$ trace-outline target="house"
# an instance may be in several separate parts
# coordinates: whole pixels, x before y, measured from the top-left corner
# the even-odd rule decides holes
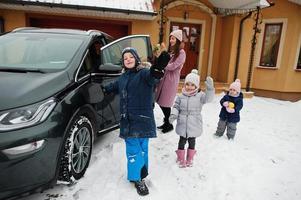
[[[163,41],[168,44],[168,35],[172,30],[180,28],[185,32],[185,48],[187,55],[187,59],[181,73],[182,78],[194,68],[198,69],[203,81],[209,74],[216,82],[231,83],[236,77],[242,81],[242,87],[249,91],[255,92],[255,95],[287,100],[296,101],[301,99],[301,0],[248,0],[129,0],[125,1],[115,0],[87,0],[83,1],[73,0],[0,0],[0,32],[13,30],[14,28],[26,26],[71,28],[103,30],[117,38],[130,34],[149,34],[153,44]]]

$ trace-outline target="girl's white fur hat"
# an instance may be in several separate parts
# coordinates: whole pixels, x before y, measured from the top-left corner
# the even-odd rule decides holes
[[[185,78],[185,84],[188,82],[190,82],[194,84],[197,88],[199,88],[200,80],[200,76],[198,75],[198,71],[197,69],[193,69]]]
[[[174,36],[175,37],[181,42],[182,42],[183,38],[182,30],[178,29],[179,30],[175,30],[170,33],[170,36]]]
[[[241,83],[239,79],[236,79],[232,84],[231,82],[229,89],[233,89],[239,93],[241,92]]]

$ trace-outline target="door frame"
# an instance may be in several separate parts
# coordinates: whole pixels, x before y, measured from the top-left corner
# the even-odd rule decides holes
[[[204,43],[206,27],[206,21],[204,20],[200,20],[194,19],[184,20],[183,18],[173,17],[168,17],[167,23],[166,39],[165,43],[168,44],[169,44],[169,36],[171,27],[171,22],[180,23],[193,24],[197,24],[201,26],[201,31],[200,40],[199,51],[198,64],[197,62],[198,66],[199,75],[201,75],[202,70],[203,66],[203,59],[204,47]]]

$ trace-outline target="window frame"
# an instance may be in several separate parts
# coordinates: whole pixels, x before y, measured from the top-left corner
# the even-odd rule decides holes
[[[263,49],[264,37],[265,31],[261,31],[258,38],[256,54],[256,68],[265,69],[276,70],[280,68],[283,54],[284,42],[285,42],[287,26],[287,18],[276,18],[274,19],[263,19],[263,21],[260,28],[262,29],[260,30],[265,30],[265,25],[268,24],[282,24],[282,28],[281,28],[279,45],[277,55],[276,65],[275,67],[271,67],[265,66],[260,65],[261,56]]]
[[[297,45],[295,60],[294,65],[294,69],[299,72],[301,72],[301,64],[299,67],[298,64],[299,56],[301,60],[301,34],[300,32],[299,38],[298,47]]]
[[[279,55],[280,42],[282,35],[281,35],[282,33],[283,23],[265,23],[264,26],[264,31],[262,44],[260,57],[259,64],[260,66],[270,68],[275,68],[277,66],[277,62]],[[267,31],[268,26],[276,26],[274,25],[278,25],[280,26],[279,41],[277,45],[276,56],[276,63],[273,65],[267,66],[269,65],[262,65],[263,53],[264,53],[266,41]]]
[[[102,64],[106,64],[110,63],[114,65],[121,65],[121,61],[122,50],[126,47],[134,47],[137,51],[138,55],[139,55],[142,62],[150,62],[152,57],[152,52],[151,45],[149,37],[149,35],[129,35],[131,36],[126,36],[122,38],[116,40],[108,44],[101,48],[101,62]],[[121,47],[117,50],[120,58],[117,59],[120,63],[115,63],[107,62],[105,61],[114,60],[109,50],[112,50],[113,46],[114,47]],[[137,42],[132,42],[137,39],[142,41],[142,45],[146,44],[145,45],[146,49],[141,49],[146,51],[144,53],[140,52],[140,48],[138,48],[132,45],[125,45],[126,43],[141,44]],[[104,59],[105,57],[109,59],[108,60]],[[144,47],[143,45],[142,48]]]

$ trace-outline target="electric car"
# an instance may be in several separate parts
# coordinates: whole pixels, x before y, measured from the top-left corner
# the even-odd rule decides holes
[[[149,36],[145,35],[133,35],[115,40],[106,33],[95,30],[88,31],[64,29],[45,29],[25,27],[16,29],[0,36],[0,199],[14,196],[24,193],[51,186],[59,180],[69,182],[80,179],[84,174],[89,165],[95,137],[100,134],[107,133],[119,127],[119,95],[103,95],[102,86],[114,81],[122,74],[121,55],[123,48],[130,46],[136,48],[142,61],[149,62],[152,56],[152,51]]]

